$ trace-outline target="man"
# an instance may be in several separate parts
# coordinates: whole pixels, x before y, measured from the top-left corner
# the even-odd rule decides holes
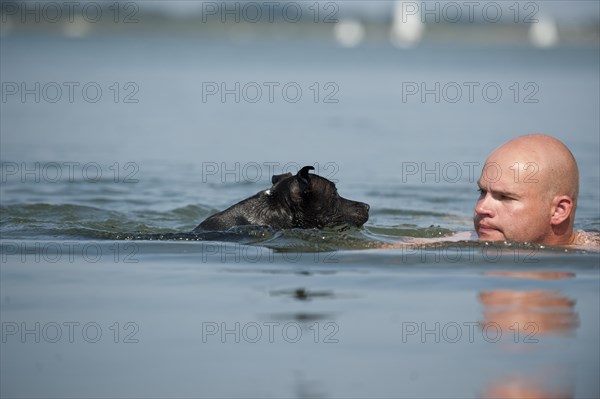
[[[573,230],[579,185],[579,176],[577,164],[571,152],[562,142],[550,136],[539,134],[520,136],[509,141],[495,150],[487,159],[478,182],[480,194],[474,210],[474,227],[480,240],[489,241],[521,241],[534,242],[549,245],[568,245],[576,243],[577,235]]]

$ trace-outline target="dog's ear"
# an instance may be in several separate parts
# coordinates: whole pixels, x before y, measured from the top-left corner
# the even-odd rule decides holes
[[[309,171],[316,169],[312,166],[305,166],[298,172],[297,176],[300,182],[304,184],[308,185],[309,183],[310,178]]]
[[[284,179],[292,176],[292,174],[288,172],[288,173],[276,175],[273,175],[271,180],[273,185],[277,184],[280,181]]]

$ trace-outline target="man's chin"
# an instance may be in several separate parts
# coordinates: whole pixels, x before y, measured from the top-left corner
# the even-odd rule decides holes
[[[478,230],[477,229],[478,239],[481,241],[505,241],[506,239],[503,233],[498,230],[492,229],[486,229],[482,228]]]

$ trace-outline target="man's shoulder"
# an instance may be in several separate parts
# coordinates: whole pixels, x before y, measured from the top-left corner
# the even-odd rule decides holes
[[[572,246],[584,249],[594,249],[598,250],[600,247],[600,232],[588,232],[581,230],[575,231],[575,236],[574,240],[571,245]]]

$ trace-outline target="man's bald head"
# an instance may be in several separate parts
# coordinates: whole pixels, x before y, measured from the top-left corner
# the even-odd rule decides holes
[[[551,244],[564,244],[573,241],[573,225],[579,186],[579,176],[577,164],[571,152],[562,142],[550,136],[539,134],[532,134],[518,137],[507,142],[495,150],[487,159],[478,183],[481,193],[475,209],[474,220],[475,227],[480,239],[491,240],[503,240],[530,241]]]
[[[542,134],[531,134],[518,137],[509,141],[498,148],[488,157],[488,161],[501,160],[508,161],[512,165],[519,162],[521,169],[519,179],[525,182],[539,184],[538,188],[551,197],[558,195],[569,195],[576,203],[579,189],[579,173],[576,161],[570,150],[559,140],[550,136]]]

